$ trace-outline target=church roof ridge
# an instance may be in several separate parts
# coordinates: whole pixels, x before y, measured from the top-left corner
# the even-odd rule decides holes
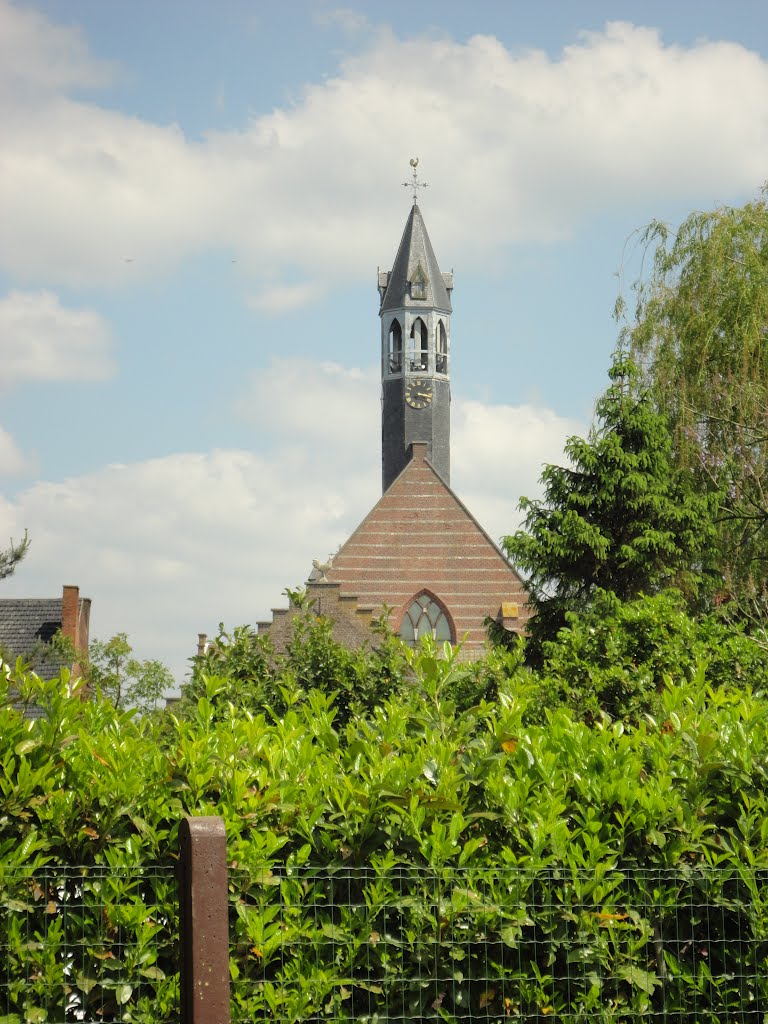
[[[409,307],[420,308],[432,307],[447,313],[451,312],[451,302],[449,292],[439,266],[418,204],[414,203],[409,214],[382,300],[381,312]],[[424,299],[412,299],[408,285],[420,266],[425,279]]]

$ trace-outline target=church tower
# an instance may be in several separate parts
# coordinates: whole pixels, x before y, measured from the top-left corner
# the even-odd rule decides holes
[[[482,657],[486,649],[486,623],[489,617],[510,631],[522,631],[530,614],[525,587],[513,567],[450,487],[450,333],[452,274],[441,273],[417,201],[417,190],[426,186],[417,177],[418,158],[411,159],[414,199],[391,271],[379,272],[381,338],[383,494],[334,556],[324,563],[317,561],[307,585],[314,612],[332,620],[335,638],[351,648],[378,643],[370,628],[382,614],[405,643],[417,647],[424,636],[460,645],[463,661]],[[259,623],[259,633],[269,632],[277,650],[284,650],[292,635],[292,618],[300,613],[296,607],[274,610],[272,622]]]
[[[378,284],[381,300],[382,445],[382,482],[385,493],[408,463],[412,443],[426,443],[428,460],[446,484],[450,483],[450,328],[452,273],[441,273],[415,196],[391,272],[378,272]]]

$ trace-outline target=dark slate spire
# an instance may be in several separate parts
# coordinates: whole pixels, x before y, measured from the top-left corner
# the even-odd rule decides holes
[[[407,308],[419,309],[432,308],[445,313],[451,313],[451,302],[448,288],[439,267],[418,205],[414,204],[406,224],[392,270],[389,274],[381,305],[381,312]],[[417,291],[424,298],[413,298],[410,286],[415,280],[425,286]]]

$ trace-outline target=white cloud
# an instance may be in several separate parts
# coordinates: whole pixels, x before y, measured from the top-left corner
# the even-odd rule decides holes
[[[29,469],[29,462],[23,455],[13,438],[4,428],[0,427],[0,478],[13,476]]]
[[[346,7],[336,7],[316,12],[313,18],[314,22],[321,26],[337,26],[346,34],[350,36],[356,36],[370,28],[369,19],[361,11]]]
[[[460,489],[460,496],[496,541],[517,529],[522,519],[516,505],[521,496],[535,497],[541,493],[540,477],[544,463],[564,464],[563,443],[569,435],[586,433],[586,425],[560,416],[550,409],[531,405],[489,405],[476,401],[457,401],[453,408],[452,479]],[[506,489],[501,483],[508,472],[510,476]],[[510,501],[510,492],[514,492],[514,501]]]
[[[106,378],[114,369],[109,355],[110,333],[107,322],[95,311],[70,309],[62,306],[57,296],[47,291],[33,292],[12,291],[0,299],[0,362],[4,384],[25,380],[96,380]]]
[[[96,87],[108,84],[114,76],[115,68],[108,62],[97,60],[89,53],[87,45],[79,29],[55,24],[39,12],[1,0],[0,5],[0,88],[14,87],[37,92],[76,87]]]
[[[237,409],[242,418],[286,444],[310,445],[329,459],[344,452],[344,459],[372,462],[380,448],[379,404],[380,378],[374,369],[345,368],[336,363],[284,358],[273,360],[269,367],[252,373],[245,394],[238,400]]]
[[[93,598],[93,634],[104,637],[125,629],[141,655],[163,657],[182,675],[186,658],[193,653],[196,632],[214,630],[221,619],[230,625],[255,620],[283,602],[282,589],[299,584],[307,577],[313,557],[324,557],[346,533],[346,521],[361,498],[357,481],[348,479],[338,465],[332,473],[306,451],[283,450],[270,459],[245,451],[179,454],[135,464],[110,466],[98,472],[57,482],[39,482],[21,494],[14,503],[0,503],[0,536],[19,534],[26,526],[34,543],[22,569],[2,587],[5,596],[57,594],[63,582],[78,582],[84,595]]]
[[[283,588],[303,583],[314,559],[333,552],[380,497],[379,423],[373,371],[346,370],[337,366],[282,360],[249,384],[245,406],[261,434],[268,430],[280,441],[270,455],[234,450],[177,454],[132,464],[107,466],[100,471],[63,480],[38,482],[11,502],[0,499],[0,536],[18,536],[28,527],[33,546],[21,569],[3,585],[3,596],[57,595],[63,582],[80,584],[82,594],[93,598],[93,634],[103,638],[127,630],[141,657],[162,657],[181,678],[199,631],[214,632],[219,621],[231,626],[269,616],[269,608],[284,606]],[[541,462],[559,459],[565,435],[578,427],[545,409],[488,406],[456,402],[452,485],[493,538],[516,528],[519,494],[536,494]]]
[[[477,36],[465,42],[430,38],[402,40],[382,31],[333,78],[308,86],[298,102],[257,117],[240,131],[212,133],[199,142],[188,139],[177,126],[158,125],[67,96],[69,86],[98,79],[98,66],[77,35],[36,15],[32,32],[27,12],[5,3],[0,9],[14,52],[14,76],[0,80],[3,145],[0,155],[0,218],[4,235],[0,268],[29,282],[129,284],[172,269],[186,255],[209,248],[232,248],[242,269],[256,281],[256,305],[279,310],[312,296],[312,290],[367,273],[370,266],[392,259],[391,226],[403,201],[394,185],[406,175],[405,158],[418,154],[430,185],[428,220],[440,252],[462,251],[463,266],[494,260],[505,245],[567,236],[584,216],[620,205],[684,198],[687,203],[756,190],[768,165],[768,65],[759,56],[734,43],[700,42],[688,48],[665,45],[656,31],[618,22],[584,36],[553,59],[541,51],[511,52],[491,36]],[[44,57],[54,51],[50,74]]]
[[[315,301],[322,293],[322,289],[317,283],[303,283],[272,286],[266,286],[262,292],[249,299],[249,304],[255,311],[279,314],[296,309]]]

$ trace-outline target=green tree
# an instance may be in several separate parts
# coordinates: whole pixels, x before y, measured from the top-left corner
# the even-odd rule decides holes
[[[744,608],[755,602],[764,607],[768,596],[768,273],[768,209],[764,196],[741,207],[693,213],[674,231],[657,221],[649,226],[643,240],[655,249],[649,275],[636,283],[635,321],[624,328],[623,339],[642,367],[659,409],[668,417],[673,433],[673,460],[692,474],[700,490],[717,495],[717,549],[723,577],[723,595],[735,597]]]
[[[141,660],[133,657],[133,651],[126,633],[118,633],[107,641],[92,640],[87,651],[78,650],[69,638],[58,633],[50,643],[54,650],[68,662],[79,664],[88,690],[95,690],[118,710],[137,709],[144,715],[155,709],[166,691],[174,688],[175,683],[172,673],[161,661],[155,659]]]
[[[638,387],[636,365],[620,352],[615,355],[609,374],[611,384],[596,405],[597,421],[588,438],[570,437],[564,446],[570,465],[546,465],[542,475],[544,500],[521,499],[520,507],[525,513],[524,528],[503,540],[504,550],[527,577],[530,597],[536,613],[530,627],[529,661],[540,662],[542,643],[555,637],[566,621],[566,613],[583,611],[598,588],[614,594],[622,601],[674,584],[693,597],[702,582],[702,556],[712,529],[707,500],[693,493],[684,476],[673,469],[671,461],[671,439],[664,416],[657,411],[647,392]]]
[[[587,610],[579,614],[567,612],[567,623],[554,641],[544,642],[542,672],[530,674],[537,695],[530,708],[533,720],[545,722],[548,710],[566,705],[574,716],[593,723],[607,717],[634,723],[659,714],[667,684],[673,679],[694,680],[701,667],[705,667],[708,686],[739,689],[745,685],[763,693],[768,685],[768,651],[746,634],[741,625],[729,623],[715,615],[689,615],[680,592],[670,588],[651,596],[643,596],[625,602],[604,591],[596,592]]]
[[[20,542],[15,544],[12,538],[7,549],[0,551],[0,580],[10,577],[14,572],[18,565],[25,556],[29,548],[30,542],[27,532],[25,531],[24,536]]]
[[[238,626],[229,634],[221,623],[218,635],[204,653],[192,659],[193,667],[191,679],[183,688],[181,713],[186,716],[193,714],[199,699],[207,693],[211,679],[218,681],[214,701],[218,713],[225,715],[244,710],[256,713],[269,710],[280,717],[289,707],[306,701],[312,689],[334,697],[338,722],[344,724],[355,712],[377,706],[400,689],[408,669],[406,645],[393,635],[384,615],[373,627],[371,648],[350,649],[333,637],[333,620],[316,613],[301,591],[285,591],[296,611],[284,649],[277,652],[269,635],[260,635],[249,626]]]
[[[133,657],[133,650],[125,633],[118,633],[106,642],[95,640],[90,644],[85,674],[89,685],[94,686],[119,710],[133,707],[144,714],[154,709],[165,692],[174,687],[174,680],[170,670],[157,659],[141,660]]]
[[[217,679],[213,704],[227,715],[230,707],[239,711],[257,712],[269,707],[280,713],[285,710],[286,704],[277,681],[276,665],[277,657],[270,636],[259,635],[255,629],[246,625],[237,626],[229,633],[220,622],[218,635],[206,648],[204,652],[193,657],[191,679],[183,685],[179,710],[184,718],[195,713],[198,700],[207,695],[210,680]]]

